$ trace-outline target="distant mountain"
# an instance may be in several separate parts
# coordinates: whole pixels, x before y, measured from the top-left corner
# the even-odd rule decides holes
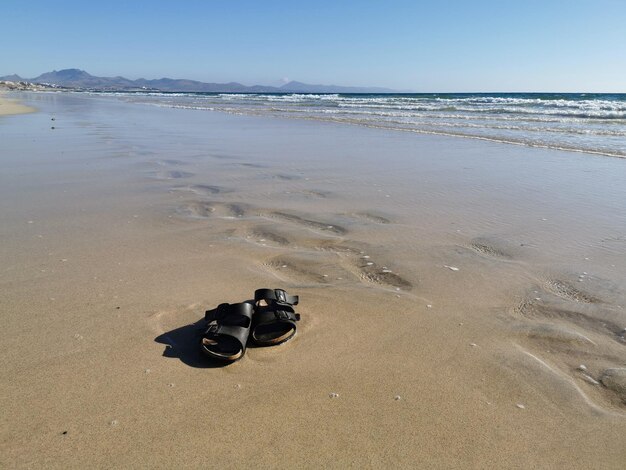
[[[45,73],[35,78],[23,78],[14,74],[0,78],[0,80],[15,81],[23,81],[40,84],[45,84],[82,90],[105,91],[131,91],[146,90],[170,92],[206,92],[239,93],[375,93],[393,93],[397,91],[384,88],[350,87],[330,85],[313,85],[292,81],[280,87],[264,86],[260,85],[248,86],[235,82],[221,84],[217,83],[207,83],[193,80],[165,78],[157,79],[142,79],[132,80],[122,77],[97,77],[78,69],[65,69]]]
[[[397,91],[385,88],[375,87],[351,87],[331,85],[312,85],[294,81],[292,81],[278,88],[281,92],[300,93],[397,93]]]
[[[23,79],[19,76],[15,74],[11,75],[5,76],[4,77],[0,77],[0,80],[14,82],[23,81]]]

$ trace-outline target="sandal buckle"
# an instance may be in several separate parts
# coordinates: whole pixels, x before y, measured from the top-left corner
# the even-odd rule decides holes
[[[275,290],[275,294],[277,301],[278,302],[283,303],[287,303],[287,295],[285,291],[281,289],[277,289]]]

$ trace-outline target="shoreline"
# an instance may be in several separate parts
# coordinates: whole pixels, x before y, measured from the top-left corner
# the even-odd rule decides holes
[[[626,109],[623,101],[587,101],[578,97],[569,100],[568,94],[560,94],[560,102],[564,100],[568,107],[577,109],[576,113],[552,107],[549,100],[542,102],[540,106],[533,101],[510,94],[504,97],[493,98],[492,102],[484,103],[479,95],[460,98],[453,94],[435,100],[409,95],[403,97],[380,95],[306,95],[291,94],[269,95],[257,94],[221,95],[183,94],[175,98],[159,95],[128,94],[125,99],[138,103],[181,108],[230,112],[236,114],[275,116],[350,124],[368,127],[418,133],[480,139],[491,141],[617,157],[626,157],[624,142],[626,135],[624,126],[617,121],[611,121]],[[616,116],[589,114],[589,110],[601,105],[616,106]],[[597,118],[609,119],[604,124],[611,131],[603,132]],[[571,116],[581,121],[572,121]]]
[[[415,467],[416,462],[433,467],[621,467],[626,410],[609,370],[623,368],[626,286],[624,163],[617,159],[595,159],[565,152],[430,135],[413,135],[311,121],[286,120],[148,107],[86,96],[23,94],[41,112],[3,123],[4,168],[0,175],[0,250],[7,371],[0,381],[6,403],[0,464],[7,467],[50,466],[175,466],[183,454],[187,465],[243,466],[253,460],[264,467]],[[248,349],[241,362],[216,368],[198,356],[194,325],[206,310],[220,303],[246,300],[260,287],[280,287],[300,296],[298,337],[278,347]],[[278,458],[268,450],[273,442],[289,442]],[[233,455],[233,436],[247,436]],[[55,130],[48,129],[50,116],[55,116]]]
[[[218,107],[201,108],[172,105],[163,105],[151,102],[134,102],[138,105],[162,107],[174,109],[182,109],[222,113],[230,115],[241,115],[262,117],[276,119],[299,120],[318,122],[326,122],[332,124],[345,125],[375,129],[383,131],[402,132],[418,135],[430,135],[473,140],[525,147],[551,150],[593,156],[626,159],[626,154],[622,152],[613,152],[605,150],[596,150],[588,148],[578,148],[573,146],[527,141],[511,138],[475,135],[459,132],[397,127],[388,126],[383,124],[370,123],[323,117],[316,117],[296,115],[266,114],[262,111],[256,112],[223,109]],[[40,90],[21,90],[15,92],[30,93],[57,93],[62,92],[70,94],[101,97],[108,100],[113,96],[126,93],[131,97],[138,95],[132,92],[85,91],[50,89],[42,89]],[[193,92],[184,92],[189,96],[195,96]],[[293,93],[284,93],[288,95]],[[249,94],[253,96],[257,94]]]

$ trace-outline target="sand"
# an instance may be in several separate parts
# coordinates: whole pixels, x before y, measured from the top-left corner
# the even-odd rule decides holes
[[[6,99],[0,90],[0,116],[4,116],[9,115],[30,113],[36,111],[33,107],[26,106],[14,100]]]
[[[4,367],[1,383],[2,428],[0,466],[4,468],[148,467],[375,468],[548,468],[622,468],[626,453],[626,408],[623,391],[626,315],[626,168],[624,160],[436,136],[419,136],[333,124],[230,115],[129,104],[115,99],[71,94],[13,94],[41,112],[0,119],[2,167],[0,174],[0,277]],[[205,310],[224,302],[246,301],[259,287],[281,287],[301,297],[301,320],[296,339],[273,348],[249,348],[241,362],[218,368],[198,354],[196,330]]]

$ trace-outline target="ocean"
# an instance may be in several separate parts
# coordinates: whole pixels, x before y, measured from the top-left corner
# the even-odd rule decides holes
[[[537,147],[541,147],[626,158],[626,94],[556,93],[456,93],[434,94],[263,94],[197,93],[171,93],[133,92],[129,93],[111,93],[126,101],[168,107],[225,112],[239,114],[266,115],[287,118],[320,120],[409,132],[446,135]]]

